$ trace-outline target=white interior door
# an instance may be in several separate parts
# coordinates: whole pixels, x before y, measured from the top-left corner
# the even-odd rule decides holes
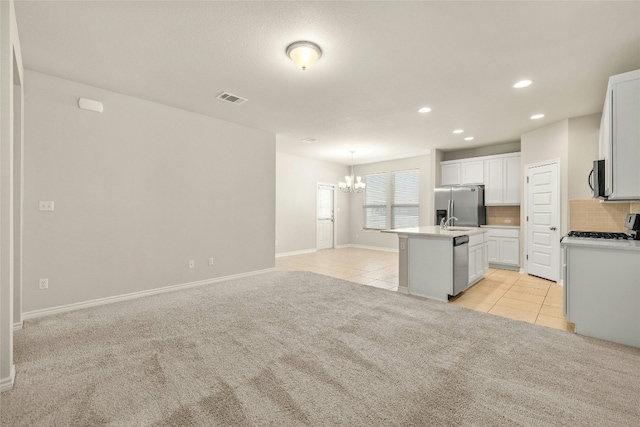
[[[537,166],[532,166],[527,169],[527,210],[526,214],[527,226],[527,244],[526,248],[527,258],[527,273],[558,282],[560,273],[560,220],[558,162],[554,162]]]
[[[334,244],[334,188],[332,185],[318,184],[317,193],[317,239],[316,248],[319,250],[324,249],[333,248]]]

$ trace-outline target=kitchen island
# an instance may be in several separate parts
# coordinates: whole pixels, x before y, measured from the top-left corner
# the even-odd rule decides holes
[[[443,301],[448,301],[450,297],[472,285],[483,277],[488,268],[486,229],[474,227],[454,227],[442,228],[438,226],[425,226],[421,227],[389,230],[385,232],[398,234],[399,243],[399,292],[422,296]],[[469,240],[465,248],[459,247],[454,247],[454,241],[463,241],[460,236],[468,236]],[[454,282],[460,283],[461,270],[463,261],[465,278],[463,289],[458,286],[454,289]],[[459,258],[466,257],[466,261]]]

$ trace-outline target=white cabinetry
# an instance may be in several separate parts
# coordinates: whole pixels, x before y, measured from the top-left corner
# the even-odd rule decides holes
[[[470,236],[469,245],[469,274],[468,285],[471,285],[481,279],[488,270],[488,262],[486,254],[486,246],[485,239],[486,233],[472,235]]]
[[[511,153],[510,154],[480,157],[462,160],[456,160],[441,162],[441,186],[478,184],[485,186],[485,205],[520,205],[520,153]]]
[[[520,253],[519,238],[519,229],[515,228],[493,228],[487,227],[488,231],[487,238],[487,254],[488,262],[492,264],[499,264],[511,266],[519,266],[519,257]]]
[[[611,243],[612,242],[594,243],[581,241],[571,242],[572,239],[565,239],[562,244],[564,251],[564,305],[567,321],[574,323],[576,333],[632,346],[640,347],[640,287],[637,280],[640,275],[640,244],[634,241]]]
[[[441,161],[441,185],[445,186],[448,185],[460,185],[461,181],[461,166],[460,162],[450,162],[446,163]]]
[[[461,185],[474,184],[478,184],[482,185],[484,182],[484,163],[481,159],[476,161],[465,161],[461,162]]]
[[[520,154],[513,154],[515,155],[493,156],[484,160],[485,205],[489,206],[494,205],[520,205]]]
[[[610,77],[604,107],[600,132],[600,158],[605,160],[605,193],[609,200],[640,200],[640,148],[640,70],[634,71]]]

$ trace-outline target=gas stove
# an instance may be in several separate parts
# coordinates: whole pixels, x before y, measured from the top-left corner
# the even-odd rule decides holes
[[[597,239],[622,240],[626,240],[632,238],[628,234],[617,232],[605,232],[583,231],[570,231],[567,236],[568,237],[588,238]]]

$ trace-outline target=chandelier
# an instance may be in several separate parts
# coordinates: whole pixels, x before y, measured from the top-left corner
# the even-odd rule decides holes
[[[355,193],[359,193],[363,191],[367,183],[362,182],[362,177],[358,176],[354,178],[353,167],[353,160],[354,150],[350,151],[352,156],[351,169],[351,173],[349,176],[345,176],[345,182],[339,182],[339,187],[342,192],[349,193],[353,192]]]

